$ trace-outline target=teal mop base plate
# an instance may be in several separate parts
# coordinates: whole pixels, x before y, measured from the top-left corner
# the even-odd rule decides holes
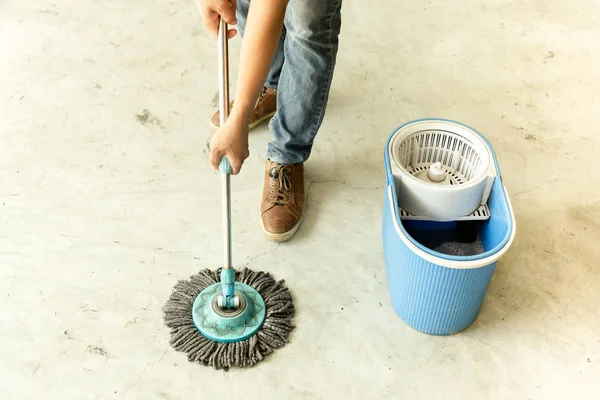
[[[261,328],[266,316],[266,310],[264,300],[256,290],[250,286],[236,281],[234,289],[235,295],[239,297],[240,306],[236,309],[222,309],[217,305],[218,297],[222,295],[222,286],[220,282],[212,285],[202,291],[195,299],[192,310],[192,315],[195,326],[203,335],[213,341],[230,343],[244,340],[255,334]]]

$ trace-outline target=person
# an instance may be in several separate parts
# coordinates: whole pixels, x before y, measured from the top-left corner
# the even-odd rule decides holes
[[[196,0],[205,26],[216,38],[221,17],[230,26],[236,25],[237,29],[229,29],[228,38],[235,37],[238,29],[242,38],[237,85],[229,116],[223,126],[219,126],[219,111],[212,116],[211,123],[216,129],[211,144],[210,163],[216,170],[222,156],[227,156],[235,176],[249,155],[248,134],[251,129],[268,120],[273,139],[268,145],[260,212],[263,229],[268,237],[276,241],[286,241],[296,233],[302,220],[305,205],[304,164],[309,158],[314,141],[324,118],[337,56],[341,21],[341,0],[236,0]]]

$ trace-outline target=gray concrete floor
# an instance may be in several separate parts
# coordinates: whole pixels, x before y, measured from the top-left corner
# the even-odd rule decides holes
[[[216,46],[204,31],[192,1],[1,0],[0,6],[0,397],[4,399],[206,399],[227,396],[268,399],[330,398],[367,399],[591,399],[600,397],[600,273],[598,269],[600,225],[598,158],[600,118],[596,99],[600,89],[600,6],[593,0],[561,2],[508,1],[344,2],[340,53],[328,113],[306,172],[310,195],[304,223],[294,241],[277,246],[262,237],[258,212],[265,147],[271,136],[265,126],[251,133],[251,156],[239,177],[234,178],[234,262],[283,277],[293,291],[298,314],[291,343],[254,369],[223,373],[188,363],[183,355],[171,350],[160,310],[176,281],[206,267],[221,265],[220,179],[207,164],[207,143],[212,133],[206,124],[216,104],[217,80]],[[401,123],[419,117],[446,117],[466,123],[482,131],[494,144],[518,220],[517,240],[498,266],[478,319],[468,330],[450,337],[431,337],[411,330],[393,312],[388,297],[380,234],[384,179],[382,157],[385,139]],[[232,41],[232,73],[235,78],[238,40]]]

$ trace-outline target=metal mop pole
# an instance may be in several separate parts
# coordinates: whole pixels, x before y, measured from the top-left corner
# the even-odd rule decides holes
[[[219,167],[222,177],[223,217],[224,243],[224,265],[221,275],[221,281],[223,289],[223,297],[219,305],[222,308],[232,308],[238,306],[234,295],[235,273],[232,267],[232,250],[231,205],[230,176],[232,172],[231,166],[226,157],[222,157]],[[220,126],[224,125],[229,115],[229,69],[227,25],[221,18],[219,26],[218,41],[219,79],[220,117]]]

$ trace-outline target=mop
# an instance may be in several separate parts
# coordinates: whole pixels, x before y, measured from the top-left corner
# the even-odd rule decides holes
[[[290,292],[282,280],[277,281],[268,273],[245,268],[236,272],[232,266],[230,179],[231,167],[227,158],[222,157],[219,167],[222,176],[224,227],[224,267],[213,271],[205,269],[185,280],[179,281],[174,287],[172,293],[163,308],[165,325],[170,329],[170,344],[176,350],[187,354],[188,360],[219,369],[227,370],[232,367],[252,367],[273,352],[288,343],[288,336],[294,327],[291,322],[294,315],[294,308]],[[220,107],[220,121],[222,127],[229,113],[229,96],[227,24],[221,20],[218,35]]]

